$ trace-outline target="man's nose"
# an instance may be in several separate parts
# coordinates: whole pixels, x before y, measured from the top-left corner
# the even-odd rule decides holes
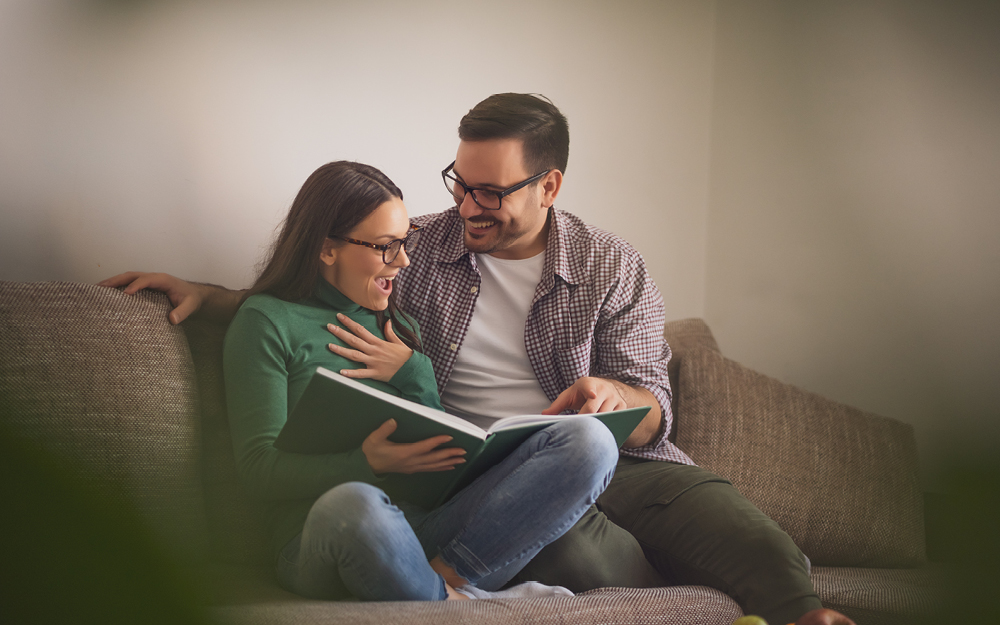
[[[472,193],[466,193],[463,199],[458,205],[460,214],[460,216],[467,219],[473,217],[483,214],[486,211],[473,200]]]

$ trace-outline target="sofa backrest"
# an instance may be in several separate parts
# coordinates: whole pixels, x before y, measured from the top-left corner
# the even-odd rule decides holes
[[[189,351],[183,332],[166,321],[169,304],[165,296],[146,291],[130,297],[117,290],[84,284],[58,282],[40,283],[0,282],[0,411],[6,428],[50,451],[75,467],[84,478],[110,491],[112,499],[123,506],[135,507],[181,562],[194,563],[203,559],[208,542],[200,468],[201,448],[196,389]]]
[[[816,565],[896,568],[918,566],[926,562],[923,511],[915,437],[911,426],[821,397],[752,370],[724,357],[701,320],[667,323],[667,339],[674,353],[670,374],[674,394],[676,444],[700,466],[730,480],[750,501],[777,522]]]

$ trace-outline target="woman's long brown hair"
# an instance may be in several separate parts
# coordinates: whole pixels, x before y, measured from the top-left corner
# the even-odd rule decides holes
[[[299,301],[311,295],[320,276],[320,255],[325,239],[346,236],[382,204],[394,198],[402,199],[402,191],[384,174],[372,166],[348,161],[336,161],[322,166],[310,175],[297,195],[255,283],[244,295],[244,299],[254,294],[265,293],[286,301]],[[375,312],[379,327],[384,329],[386,319],[392,320],[395,333],[410,348],[420,352],[420,340],[411,329],[413,320],[396,306],[394,290],[389,296],[387,310]],[[398,321],[401,315],[406,324]]]

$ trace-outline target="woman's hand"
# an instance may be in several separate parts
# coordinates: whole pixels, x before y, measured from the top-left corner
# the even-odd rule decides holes
[[[379,339],[365,328],[342,313],[338,313],[337,318],[347,329],[329,323],[326,328],[349,347],[344,347],[330,343],[328,346],[331,351],[343,357],[366,365],[366,369],[346,369],[339,371],[343,376],[354,378],[369,378],[388,382],[411,356],[413,352],[393,332],[390,321],[386,321],[385,334],[388,340]]]
[[[454,469],[455,465],[464,463],[465,450],[457,447],[436,449],[441,445],[452,440],[451,436],[443,435],[430,438],[414,443],[403,444],[390,442],[388,438],[397,428],[396,420],[390,419],[384,423],[364,440],[361,447],[373,472],[377,474],[388,473],[401,473],[434,472]]]

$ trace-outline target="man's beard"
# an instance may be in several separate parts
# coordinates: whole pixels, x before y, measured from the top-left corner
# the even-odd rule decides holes
[[[506,249],[527,233],[526,229],[520,228],[516,222],[507,223],[497,222],[486,236],[480,239],[474,238],[466,230],[465,237],[466,248],[475,253],[488,254]]]

